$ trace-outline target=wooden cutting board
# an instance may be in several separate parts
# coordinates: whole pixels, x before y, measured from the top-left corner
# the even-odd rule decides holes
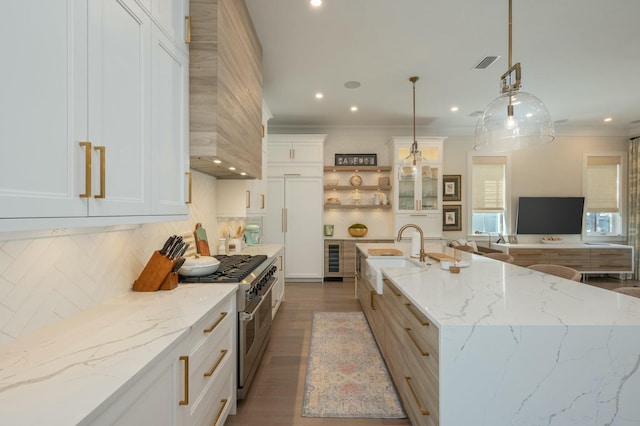
[[[432,252],[426,252],[427,256],[432,259],[439,261],[445,260],[446,261],[454,261],[453,257],[442,253]],[[460,259],[456,259],[455,261],[460,261]]]
[[[200,223],[197,223],[194,233],[195,240],[197,252],[203,256],[210,256],[210,251],[207,239],[207,235],[205,230]]]
[[[368,249],[368,254],[374,256],[403,256],[403,252],[397,249],[391,248],[385,248],[381,249]]]

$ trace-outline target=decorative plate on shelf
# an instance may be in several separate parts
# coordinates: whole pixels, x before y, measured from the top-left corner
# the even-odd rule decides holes
[[[362,178],[358,174],[354,174],[350,179],[350,184],[353,186],[360,186],[362,183]]]

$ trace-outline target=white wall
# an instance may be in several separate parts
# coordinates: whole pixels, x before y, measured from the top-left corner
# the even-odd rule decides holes
[[[556,140],[552,143],[511,153],[511,203],[513,214],[511,221],[515,220],[515,207],[519,196],[577,196],[582,195],[582,161],[583,153],[608,152],[627,152],[629,135],[616,130],[613,136],[598,129],[576,129],[556,128]],[[396,136],[412,136],[412,130],[409,126],[405,128],[390,128],[370,127],[364,128],[320,127],[307,129],[280,127],[271,131],[279,133],[324,133],[328,134],[325,146],[325,165],[334,165],[334,153],[378,153],[378,165],[391,165],[391,137]],[[468,223],[470,203],[467,167],[469,153],[474,152],[473,147],[474,137],[470,135],[447,135],[447,132],[435,133],[427,129],[417,128],[416,136],[445,136],[444,147],[444,167],[443,174],[462,174],[462,202],[449,202],[445,204],[462,204],[463,231],[443,232],[444,237],[448,240],[468,237]],[[325,223],[335,224],[334,236],[348,236],[346,229],[353,222],[364,222],[369,228],[369,236],[392,236],[392,212],[370,212],[351,210],[325,211],[324,217]]]
[[[190,206],[190,221],[181,222],[144,224],[129,230],[43,238],[35,238],[6,241],[0,240],[0,344],[89,308],[99,303],[128,292],[154,250],[159,250],[168,236],[194,230],[196,222],[201,222],[207,231],[209,240],[215,242],[218,236],[218,225],[216,221],[215,188],[216,179],[193,170],[193,202]]]

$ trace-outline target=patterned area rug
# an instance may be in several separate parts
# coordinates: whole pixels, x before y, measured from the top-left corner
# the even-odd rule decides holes
[[[305,389],[302,416],[307,417],[369,418],[402,418],[406,417],[390,377],[366,320],[362,312],[313,312],[311,339],[305,385]]]

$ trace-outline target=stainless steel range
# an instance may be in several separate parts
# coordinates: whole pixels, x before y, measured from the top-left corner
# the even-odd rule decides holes
[[[252,256],[248,255],[227,255],[214,256],[221,262],[217,271],[210,275],[195,277],[180,276],[180,282],[187,283],[238,283],[237,301],[238,319],[238,399],[243,399],[247,393],[269,341],[271,333],[271,291],[277,280],[277,267],[274,259],[269,260],[265,255]]]

